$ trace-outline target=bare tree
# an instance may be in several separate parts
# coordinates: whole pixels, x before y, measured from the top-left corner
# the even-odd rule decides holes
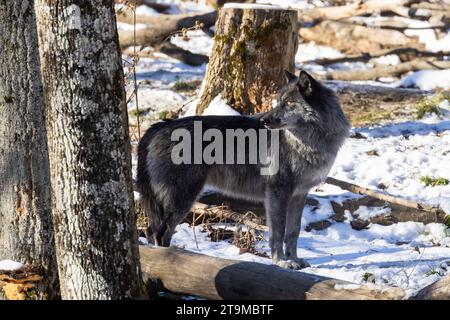
[[[120,49],[118,41],[113,1],[63,1],[37,0],[35,4],[39,37],[48,131],[53,203],[52,208],[55,227],[55,238],[62,299],[126,299],[139,297],[141,284],[135,213],[133,209],[133,199],[131,175],[131,156]]]
[[[8,0],[0,2],[0,171],[0,259],[11,259],[42,268],[44,279],[38,291],[38,298],[52,298],[58,295],[58,284],[51,215],[50,177],[41,82],[39,67],[38,41],[33,1]]]

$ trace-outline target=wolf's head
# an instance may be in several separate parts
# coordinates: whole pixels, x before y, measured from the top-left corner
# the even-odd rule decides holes
[[[322,130],[327,134],[343,134],[348,131],[349,125],[342,111],[338,100],[334,92],[321,84],[305,71],[301,70],[298,77],[288,71],[285,70],[286,84],[280,91],[277,98],[277,103],[275,107],[260,118],[265,127],[272,129]]]

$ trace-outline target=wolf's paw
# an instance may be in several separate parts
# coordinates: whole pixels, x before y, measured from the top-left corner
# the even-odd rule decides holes
[[[279,260],[276,264],[281,267],[283,268],[295,270],[299,270],[305,268],[310,267],[310,265],[306,260],[299,258],[297,258],[293,260]]]

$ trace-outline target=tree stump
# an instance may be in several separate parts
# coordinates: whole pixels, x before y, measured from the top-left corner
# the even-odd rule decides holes
[[[215,28],[214,46],[207,69],[206,75],[197,106],[197,114],[202,114],[212,100],[219,94],[229,105],[242,114],[249,114],[270,110],[277,91],[285,82],[283,70],[294,71],[294,59],[298,45],[297,24],[297,12],[293,10],[286,10],[273,6],[243,5],[234,4],[220,9]]]

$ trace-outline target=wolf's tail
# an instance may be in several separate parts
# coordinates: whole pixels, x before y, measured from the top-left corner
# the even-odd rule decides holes
[[[149,219],[149,227],[147,230],[147,239],[157,245],[161,245],[161,239],[167,229],[167,224],[164,215],[164,209],[161,203],[157,198],[152,188],[147,160],[148,158],[149,146],[153,133],[156,128],[151,127],[143,136],[138,145],[138,155],[137,178],[136,184],[140,195],[140,204],[143,211]]]

